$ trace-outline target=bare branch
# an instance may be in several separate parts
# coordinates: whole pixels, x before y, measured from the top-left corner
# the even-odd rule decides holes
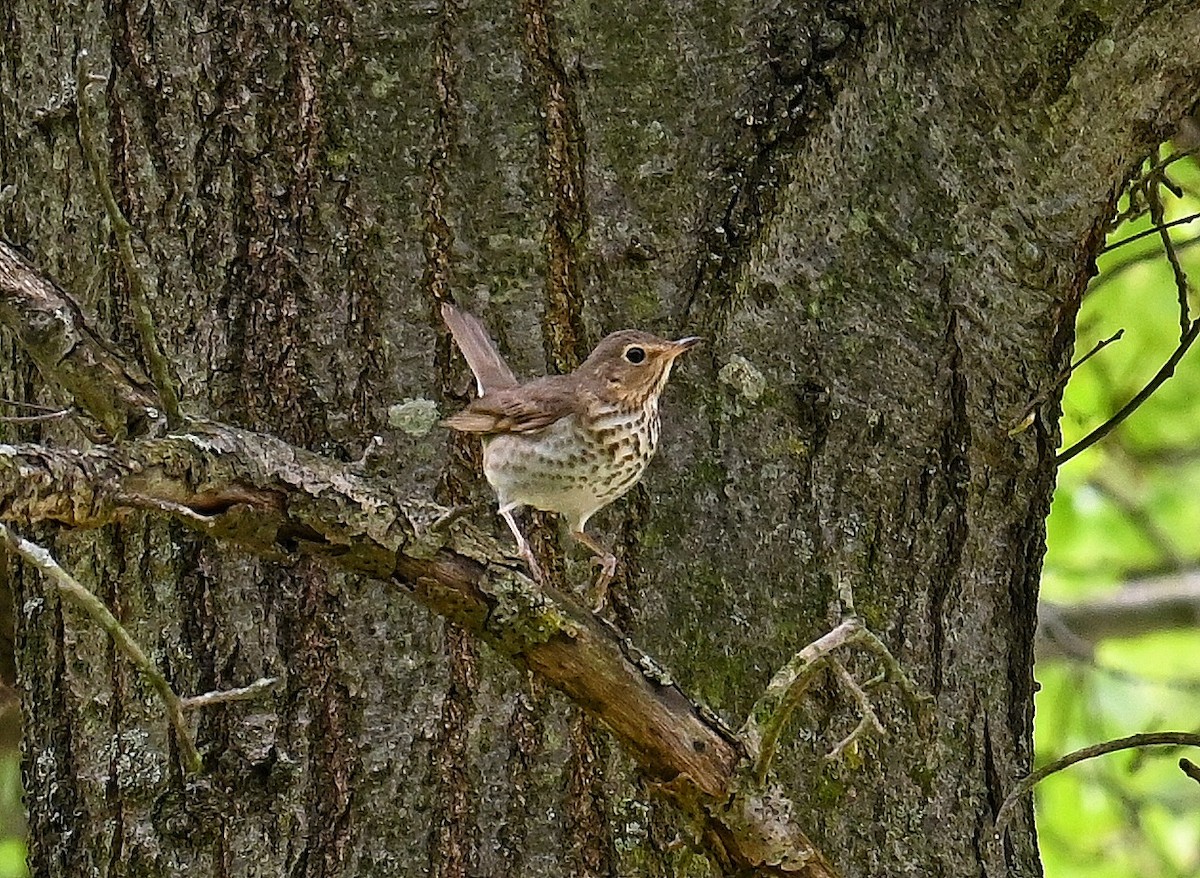
[[[137,368],[94,333],[74,300],[34,268],[7,243],[0,241],[0,321],[15,333],[17,340],[30,355],[47,381],[60,387],[73,398],[79,409],[98,422],[103,433],[113,439],[146,434],[159,416],[159,401],[153,388]]]
[[[1036,397],[1027,405],[1022,415],[1008,431],[1008,436],[1012,437],[1018,435],[1030,426],[1038,409],[1046,402],[1050,395],[1064,385],[1075,371],[1095,355],[1109,345],[1118,341],[1123,337],[1124,329],[1120,329],[1110,337],[1099,341],[1085,354],[1062,371],[1051,386]]]
[[[858,709],[861,717],[857,725],[846,737],[839,741],[825,758],[827,762],[838,760],[850,748],[857,745],[858,740],[870,732],[880,737],[885,734],[885,729],[866,693],[840,661],[831,657],[829,663],[841,685],[850,694]]]
[[[1060,453],[1057,458],[1057,464],[1062,465],[1106,436],[1146,401],[1167,380],[1173,376],[1176,367],[1200,333],[1200,318],[1191,323],[1172,355],[1146,386],[1112,417],[1074,445]]]
[[[447,510],[428,502],[397,497],[389,486],[274,438],[209,423],[191,433],[98,447],[85,453],[34,446],[0,446],[0,493],[6,500],[0,519],[23,522],[53,520],[74,527],[94,527],[120,518],[129,507],[154,510],[263,555],[281,557],[298,553],[316,556],[347,571],[389,581],[561,691],[607,725],[650,779],[664,785],[677,804],[710,828],[737,863],[757,867],[785,847],[804,862],[801,870],[768,872],[826,878],[834,873],[792,819],[790,804],[754,809],[744,797],[777,797],[742,782],[748,759],[741,744],[649,663],[631,660],[632,649],[574,600],[537,586],[492,538],[460,521],[434,529]]]
[[[1157,164],[1150,177],[1146,192],[1151,218],[1158,232],[1167,259],[1172,271],[1177,293],[1181,340],[1187,335],[1191,321],[1189,305],[1189,284],[1187,276],[1182,267],[1165,221],[1165,211],[1159,186],[1170,188],[1170,183],[1165,175],[1165,167]],[[1178,197],[1182,197],[1182,193],[1171,190]],[[1157,158],[1157,147],[1155,153]]]
[[[182,422],[179,400],[166,359],[158,343],[145,282],[137,263],[132,241],[133,230],[117,203],[95,143],[94,123],[87,93],[88,86],[94,82],[106,82],[103,77],[93,78],[88,76],[82,66],[88,52],[81,50],[77,60],[77,113],[80,142],[95,183],[100,193],[118,245],[118,250],[130,291],[130,303],[143,354],[150,367],[154,383],[165,409],[168,423],[171,427],[178,427]]]
[[[16,535],[8,528],[0,523],[0,538],[27,562],[39,570],[54,583],[60,594],[89,616],[96,624],[109,634],[115,644],[154,688],[163,704],[168,720],[174,730],[185,768],[189,773],[198,774],[203,768],[202,760],[195,746],[190,730],[184,717],[181,700],[154,663],[99,598],[65,571],[54,559],[48,550]]]
[[[1181,770],[1190,778],[1200,783],[1200,767],[1187,758],[1180,758],[1178,763]]]
[[[831,655],[840,648],[859,645],[877,657],[884,665],[883,679],[897,683],[919,723],[924,721],[927,699],[918,694],[916,687],[883,642],[855,616],[844,620],[835,628],[800,651],[774,675],[763,694],[752,708],[739,734],[755,757],[755,776],[760,784],[764,783],[778,745],[778,741],[784,727],[818,673],[828,665],[834,664],[835,674],[841,663],[832,663]],[[868,719],[875,714],[867,701],[862,721],[852,734],[836,747],[833,753],[839,753],[870,727],[877,727],[882,733],[882,723]],[[861,708],[866,697],[861,688],[851,679],[850,693]]]
[[[1190,571],[1173,576],[1130,582],[1115,591],[1070,604],[1042,601],[1039,605],[1039,618],[1037,651],[1039,659],[1064,655],[1090,656],[1092,646],[1103,639],[1135,637],[1153,631],[1200,626],[1200,572]]]
[[[1149,236],[1163,233],[1170,228],[1191,223],[1200,218],[1200,213],[1195,213],[1179,219],[1155,225],[1147,229],[1105,246],[1100,250],[1101,254],[1109,252]]]
[[[186,697],[181,700],[181,706],[183,710],[191,710],[209,707],[214,705],[235,702],[256,700],[277,686],[280,681],[278,677],[264,677],[246,686],[227,690],[218,690],[191,697]]]
[[[1093,745],[1071,752],[1023,778],[1008,795],[997,812],[994,828],[994,839],[998,841],[1007,826],[1017,802],[1040,782],[1051,775],[1080,762],[1125,749],[1167,745],[1200,746],[1200,734],[1188,732],[1155,732],[1134,735]]]
[[[0,416],[0,423],[30,423],[43,422],[53,420],[59,420],[75,414],[73,406],[60,410],[38,414],[18,416]]]

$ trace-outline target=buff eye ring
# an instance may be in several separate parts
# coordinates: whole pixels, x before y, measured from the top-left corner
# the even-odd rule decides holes
[[[631,346],[624,351],[624,358],[630,363],[635,365],[640,364],[646,359],[646,354],[644,349],[638,346]]]

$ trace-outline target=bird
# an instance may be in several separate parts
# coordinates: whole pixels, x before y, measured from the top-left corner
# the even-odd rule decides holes
[[[601,568],[596,585],[598,612],[605,604],[607,585],[615,575],[616,557],[584,530],[591,516],[626,493],[639,481],[656,450],[660,434],[659,402],[676,358],[702,341],[693,336],[671,341],[646,332],[628,329],[608,334],[574,372],[519,382],[477,317],[446,302],[441,305],[441,316],[476,379],[478,396],[462,410],[441,422],[450,429],[482,437],[484,475],[498,498],[498,511],[516,539],[518,552],[538,582],[544,577],[513,513],[523,506],[560,514],[566,521],[572,537],[594,554]]]

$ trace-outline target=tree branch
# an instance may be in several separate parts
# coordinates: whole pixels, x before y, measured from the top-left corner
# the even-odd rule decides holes
[[[92,331],[77,304],[49,279],[43,276],[10,245],[0,239],[0,322],[11,330],[48,381],[60,387],[98,426],[82,424],[91,436],[117,439],[146,434],[160,416],[160,403],[152,386],[139,370]]]
[[[880,679],[891,681],[899,687],[915,719],[924,724],[928,698],[919,695],[915,684],[905,673],[887,647],[856,617],[850,617],[826,634],[804,647],[777,672],[751,710],[739,734],[745,740],[755,759],[755,777],[764,784],[783,729],[817,674],[832,662],[835,672],[853,697],[863,714],[860,723],[850,735],[836,746],[830,757],[835,758],[869,729],[883,730],[862,690],[830,656],[839,649],[856,645],[876,656],[885,667]]]
[[[1191,322],[1190,326],[1183,335],[1174,352],[1147,385],[1114,415],[1078,442],[1060,453],[1057,458],[1058,466],[1062,465],[1106,436],[1155,393],[1163,383],[1174,375],[1175,368],[1200,333],[1200,318]]]
[[[71,527],[94,527],[118,520],[134,509],[148,509],[268,557],[309,554],[347,571],[390,582],[556,688],[604,723],[662,792],[700,823],[709,850],[723,865],[760,875],[834,878],[836,873],[795,822],[795,807],[779,790],[754,783],[746,750],[740,740],[689,699],[655,664],[574,601],[527,579],[520,564],[488,536],[460,520],[447,523],[447,510],[427,501],[398,496],[389,485],[272,437],[210,422],[193,421],[188,432],[95,447],[83,452],[32,445],[0,447],[0,521],[23,523],[52,520]],[[0,318],[32,352],[47,380],[58,383],[115,435],[145,434],[153,401],[149,390],[130,377],[119,354],[96,340],[69,298],[0,241]]]
[[[1200,746],[1200,734],[1188,732],[1155,732],[1134,735],[1085,747],[1067,754],[1035,771],[1021,780],[1006,797],[997,812],[994,829],[994,839],[998,840],[1007,826],[1016,803],[1039,783],[1047,777],[1080,762],[1125,749],[1167,745],[1186,746]]]
[[[182,701],[158,668],[124,627],[97,596],[71,576],[57,563],[48,550],[16,535],[8,528],[0,523],[0,537],[6,545],[53,582],[61,595],[81,610],[109,635],[118,648],[151,684],[162,702],[169,721],[176,734],[176,739],[185,768],[191,774],[198,774],[204,767],[183,714]]]
[[[108,82],[104,77],[90,77],[83,68],[87,50],[81,50],[77,59],[77,114],[79,139],[86,162],[90,167],[94,182],[98,189],[118,245],[118,252],[130,290],[130,303],[143,354],[150,368],[156,388],[165,408],[169,426],[176,427],[182,423],[179,399],[172,380],[167,360],[159,345],[145,283],[133,250],[133,230],[117,202],[96,145],[95,125],[86,90],[90,84]]]
[[[1200,572],[1192,571],[1172,576],[1128,583],[1116,591],[1071,604],[1062,604],[1045,601],[1040,602],[1037,647],[1038,659],[1062,656],[1089,657],[1095,643],[1104,639],[1134,637],[1154,631],[1200,626]]]

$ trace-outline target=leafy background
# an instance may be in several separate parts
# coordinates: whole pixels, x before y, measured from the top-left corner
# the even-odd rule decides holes
[[[1042,600],[1068,604],[1156,577],[1180,575],[1200,580],[1200,342],[1183,357],[1173,377],[1112,433],[1061,467],[1048,529],[1048,550],[1042,584]],[[1046,878],[1191,878],[1200,874],[1200,786],[1178,769],[1179,756],[1200,757],[1171,747],[1118,753],[1082,763],[1045,780],[1034,793]],[[1156,232],[1126,244],[1118,243],[1154,226],[1145,202],[1137,196],[1124,198],[1121,212],[1132,215],[1114,228],[1078,320],[1077,357],[1123,328],[1123,338],[1105,347],[1072,374],[1063,399],[1063,447],[1072,446],[1123,406],[1156,374],[1180,343],[1181,332],[1177,285],[1160,236]],[[1039,659],[1035,738],[1039,765],[1080,747],[1125,735],[1163,730],[1200,732],[1200,616],[1192,627],[1097,643],[1090,659]],[[1153,161],[1144,168],[1142,182],[1159,196],[1167,223],[1200,213],[1200,171],[1195,158],[1181,151],[1162,159],[1168,180],[1156,180]],[[1200,222],[1169,229],[1181,268],[1189,277],[1200,277]]]

